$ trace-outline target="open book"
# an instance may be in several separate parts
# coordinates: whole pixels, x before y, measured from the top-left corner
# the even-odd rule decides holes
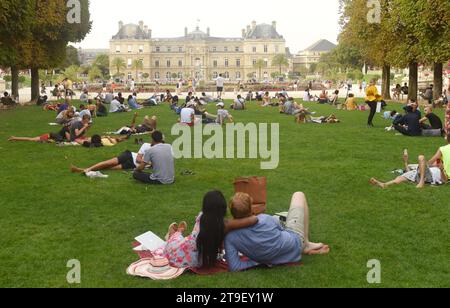
[[[165,246],[166,242],[164,241],[152,232],[148,232],[146,233],[141,235],[135,238],[138,243],[142,244],[134,249],[136,251],[150,251],[152,252],[157,250]]]

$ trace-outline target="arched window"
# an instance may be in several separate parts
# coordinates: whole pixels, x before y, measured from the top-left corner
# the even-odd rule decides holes
[[[166,74],[166,79],[169,80],[171,79],[171,74],[172,73],[168,72]]]
[[[160,78],[160,73],[159,72],[155,72],[155,79],[159,80]]]
[[[241,79],[241,72],[239,71],[237,72],[236,73],[236,78],[237,80]]]
[[[224,74],[224,78],[227,79],[231,78],[230,77],[230,76],[229,72],[225,72]]]

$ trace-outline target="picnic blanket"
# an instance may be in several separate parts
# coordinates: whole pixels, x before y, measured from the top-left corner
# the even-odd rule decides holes
[[[135,251],[141,259],[131,265],[126,271],[128,275],[157,280],[167,280],[174,279],[182,275],[183,273],[188,272],[203,276],[207,276],[225,273],[229,273],[228,264],[224,261],[218,261],[214,267],[210,268],[197,268],[179,269],[170,266],[168,259],[164,257],[161,250],[160,250],[153,253],[149,251]],[[291,263],[283,266],[303,266],[302,261],[297,263]],[[133,248],[139,247],[141,243],[135,242],[132,245]],[[243,260],[249,260],[245,257],[242,257]]]

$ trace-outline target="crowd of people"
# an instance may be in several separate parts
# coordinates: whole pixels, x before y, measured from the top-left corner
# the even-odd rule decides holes
[[[137,182],[149,185],[171,185],[176,183],[175,161],[172,146],[166,143],[163,133],[158,130],[158,117],[146,116],[138,125],[139,109],[166,104],[176,114],[180,125],[193,126],[200,123],[219,125],[235,121],[222,98],[225,90],[219,75],[216,96],[211,96],[204,93],[196,97],[196,83],[189,84],[191,89],[183,103],[179,98],[181,90],[174,95],[169,89],[163,94],[155,94],[142,102],[137,101],[137,93],[130,94],[126,100],[122,93],[100,92],[93,98],[85,88],[79,98],[81,103],[77,109],[73,104],[69,82],[65,81],[63,102],[55,104],[46,102],[42,108],[56,112],[55,124],[62,126],[57,133],[48,133],[35,137],[10,137],[9,141],[49,142],[78,144],[88,148],[111,147],[129,140],[131,136],[144,134],[152,137],[149,143],[139,142],[140,148],[137,152],[127,150],[108,160],[97,162],[85,168],[71,166],[72,173],[87,174],[109,170],[123,170],[132,172],[133,179]],[[211,191],[205,195],[201,209],[192,232],[188,235],[188,224],[184,222],[170,224],[163,253],[173,267],[186,268],[214,267],[217,261],[222,258],[226,260],[230,271],[234,272],[260,266],[273,266],[300,262],[303,255],[328,254],[331,248],[327,245],[310,241],[309,225],[310,221],[308,201],[305,194],[298,192],[293,195],[285,225],[274,217],[263,214],[254,217],[252,210],[253,201],[249,194],[237,193],[228,204],[221,191]],[[383,188],[407,182],[415,182],[418,188],[422,188],[427,184],[438,185],[447,183],[450,172],[450,103],[447,108],[445,125],[434,112],[431,104],[426,107],[423,116],[416,101],[410,100],[404,109],[405,114],[401,115],[395,111],[385,111],[384,118],[392,120],[392,129],[409,136],[418,136],[429,130],[437,130],[446,136],[447,145],[440,147],[434,157],[427,161],[422,154],[418,159],[418,164],[411,166],[407,149],[403,156],[405,170],[401,175],[389,182],[382,182],[374,178],[370,179],[371,184]],[[239,93],[228,108],[237,113],[248,111],[248,105],[256,100],[260,108],[274,107],[281,114],[293,116],[297,123],[340,123],[339,119],[333,114],[327,117],[314,117],[315,113],[303,104],[298,102],[284,89],[272,97],[268,91],[249,92],[245,98]],[[134,110],[131,123],[120,128],[112,136],[95,134],[88,136],[93,127],[95,118]],[[382,101],[374,82],[366,86],[366,102],[370,109],[368,126],[373,127],[373,121]],[[309,89],[305,89],[304,102],[314,102],[339,106],[339,89],[330,96],[325,90],[319,97],[312,97]],[[357,110],[359,106],[353,94],[349,92],[342,109]],[[213,115],[207,111],[207,105],[216,105],[217,112]],[[226,219],[228,207],[233,219]]]

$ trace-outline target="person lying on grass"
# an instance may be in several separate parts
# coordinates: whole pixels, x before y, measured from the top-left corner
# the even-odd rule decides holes
[[[215,266],[223,247],[223,242],[226,234],[234,230],[254,226],[258,221],[257,217],[252,216],[242,219],[226,220],[227,207],[227,203],[223,195],[220,191],[211,191],[205,195],[203,201],[202,211],[198,216],[193,231],[189,236],[185,237],[188,226],[186,222],[182,222],[179,224],[174,223],[170,225],[168,233],[166,237],[167,244],[164,253],[171,266],[178,268],[210,268]]]
[[[151,116],[145,116],[142,124],[136,126],[136,122],[139,115],[137,112],[134,115],[130,126],[126,126],[121,128],[118,130],[118,134],[123,135],[144,134],[150,134],[156,130],[157,128],[157,117],[155,116],[149,117]]]
[[[73,124],[67,127],[63,127],[59,132],[46,134],[36,137],[18,137],[12,136],[8,138],[8,141],[23,141],[30,142],[53,143],[58,143],[66,141],[69,142],[75,142],[81,144],[83,144],[86,140],[85,134],[90,126],[90,117],[84,116],[82,120],[75,121]]]
[[[417,188],[421,188],[425,187],[425,184],[429,184],[438,185],[443,183],[447,183],[449,179],[448,176],[450,173],[450,146],[449,142],[450,138],[450,134],[446,136],[447,145],[440,148],[432,159],[427,162],[425,156],[419,156],[419,165],[411,167],[409,164],[409,157],[406,149],[403,157],[406,169],[406,173],[389,182],[382,182],[374,178],[370,179],[371,184],[384,189],[392,185],[397,185],[408,182],[412,182],[417,183]]]
[[[317,254],[327,254],[331,250],[328,246],[321,243],[314,243],[309,241],[309,209],[305,194],[298,192],[293,195],[287,221],[286,228],[282,227],[279,222],[274,217],[263,214],[258,216],[258,223],[253,226],[231,232],[226,236],[225,241],[226,259],[229,266],[229,270],[233,272],[245,270],[262,264],[269,265],[279,265],[299,262],[302,258],[302,253],[306,255]],[[235,219],[242,219],[252,217],[252,199],[248,194],[238,193],[233,198],[230,205],[231,213]],[[243,261],[240,257],[240,253],[249,258],[249,261]]]
[[[129,139],[130,137],[129,135],[124,137],[113,137],[107,136],[93,135],[93,136],[83,141],[79,141],[78,144],[82,145],[84,147],[89,148],[110,147],[114,146]]]

